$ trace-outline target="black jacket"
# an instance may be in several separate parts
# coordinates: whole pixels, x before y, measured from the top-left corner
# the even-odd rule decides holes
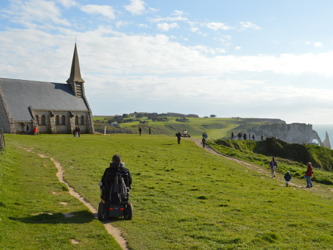
[[[106,182],[106,173],[117,173],[119,171],[123,174],[128,174],[128,180],[124,180],[126,185],[129,187],[132,183],[132,178],[130,172],[127,168],[124,167],[125,164],[120,164],[120,167],[118,168],[114,166],[118,164],[112,163],[110,163],[110,167],[105,169],[105,171],[101,180],[104,186]]]

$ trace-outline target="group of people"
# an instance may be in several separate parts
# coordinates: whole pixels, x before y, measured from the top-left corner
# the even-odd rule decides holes
[[[140,127],[138,129],[140,137],[142,133],[142,128]],[[152,132],[152,128],[150,126],[148,130],[149,134],[150,136]]]
[[[29,124],[27,124],[26,129],[26,134],[29,135],[30,133],[30,129]],[[34,126],[33,130],[33,134],[36,135],[37,135],[37,126]]]
[[[313,170],[312,163],[310,162],[307,163],[308,167],[307,170],[305,173],[304,179],[305,178],[306,178],[307,184],[306,188],[312,188],[313,186],[311,179],[313,172]],[[276,161],[274,157],[273,156],[271,163],[270,161],[270,165],[272,177],[273,179],[275,176],[275,172],[278,168],[277,162]],[[284,176],[285,181],[287,188],[292,177],[291,176],[290,171],[286,171],[288,172],[284,175]]]
[[[244,140],[247,140],[248,137],[250,141],[251,139],[255,141],[255,136],[253,133],[252,138],[250,133],[249,132],[249,137],[246,132],[244,133],[239,132],[237,135],[238,136],[238,140],[241,140],[242,136]],[[235,136],[233,132],[231,134],[231,139],[234,139]]]
[[[75,130],[74,128],[73,133],[74,137],[80,137],[81,131],[80,127],[75,127]]]

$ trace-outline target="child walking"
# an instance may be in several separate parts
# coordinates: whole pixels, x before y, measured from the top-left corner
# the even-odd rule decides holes
[[[286,187],[288,187],[289,181],[291,180],[291,176],[290,171],[287,171],[287,172],[284,177],[286,183]]]

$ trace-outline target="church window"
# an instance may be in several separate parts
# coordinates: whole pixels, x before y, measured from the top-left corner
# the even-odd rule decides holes
[[[66,116],[64,115],[62,115],[61,120],[61,125],[65,125],[66,123]]]
[[[41,124],[42,125],[46,125],[45,115],[42,115]]]
[[[36,115],[37,124],[40,125],[40,120],[38,115]]]
[[[60,118],[58,114],[56,117],[56,125],[60,125]]]
[[[75,125],[79,125],[79,116],[75,116]]]
[[[79,124],[84,125],[84,116],[82,114],[81,119],[81,123]]]

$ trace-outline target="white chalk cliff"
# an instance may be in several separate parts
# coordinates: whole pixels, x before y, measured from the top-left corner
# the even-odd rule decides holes
[[[327,131],[326,132],[326,136],[324,141],[323,142],[323,146],[327,148],[331,149],[331,146],[329,138]]]
[[[277,124],[265,125],[258,127],[254,127],[246,132],[255,134],[257,141],[263,133],[265,137],[275,137],[285,141],[289,143],[300,143],[300,144],[304,143],[311,144],[315,138],[319,142],[320,146],[324,146],[321,140],[316,131],[312,129],[312,124],[295,123],[290,124]],[[327,137],[328,139],[328,134]],[[329,139],[328,142],[329,144]]]

